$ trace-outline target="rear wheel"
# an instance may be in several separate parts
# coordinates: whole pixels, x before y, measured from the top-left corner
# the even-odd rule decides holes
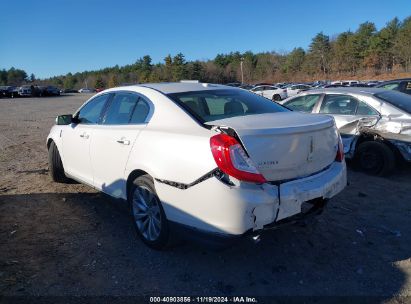
[[[279,94],[275,94],[274,96],[273,94],[272,100],[275,101],[281,101],[281,96]]]
[[[357,149],[356,156],[356,163],[360,168],[363,171],[368,174],[383,176],[389,175],[394,169],[396,164],[395,160],[395,156],[392,150],[386,144],[379,142],[372,141],[368,142],[364,142],[359,145]]]
[[[169,225],[159,198],[156,193],[153,180],[149,175],[144,175],[135,179],[129,192],[128,199],[131,207],[131,211],[135,228],[139,236],[145,244],[154,249],[160,250],[166,248],[169,243]]]
[[[48,153],[49,173],[51,177],[54,182],[64,183],[68,182],[68,178],[65,176],[64,169],[57,147],[54,142],[53,140],[49,146]]]

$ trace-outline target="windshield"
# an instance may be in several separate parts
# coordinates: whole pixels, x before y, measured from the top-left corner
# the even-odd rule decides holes
[[[376,97],[398,108],[399,109],[411,114],[411,95],[405,94],[400,92],[389,90],[385,92],[375,94]]]
[[[176,102],[198,120],[202,123],[232,117],[259,114],[290,111],[282,106],[263,97],[247,91],[238,89],[228,89],[226,90],[212,90],[188,92],[168,94],[169,97]]]

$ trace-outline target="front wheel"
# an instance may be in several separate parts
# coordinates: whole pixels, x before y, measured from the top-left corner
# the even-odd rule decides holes
[[[64,172],[64,168],[62,163],[58,149],[53,140],[50,144],[48,151],[48,155],[49,173],[51,177],[54,182],[64,183],[68,182],[68,178],[66,176]]]
[[[387,176],[394,170],[396,162],[395,161],[395,156],[392,150],[386,144],[379,142],[372,141],[368,142],[364,142],[359,145],[356,154],[356,162],[362,171],[369,174],[381,176]]]
[[[159,198],[156,193],[154,186],[154,183],[151,177],[146,174],[135,179],[130,189],[128,197],[134,224],[137,233],[143,242],[150,247],[158,250],[165,249],[169,243],[169,225]]]

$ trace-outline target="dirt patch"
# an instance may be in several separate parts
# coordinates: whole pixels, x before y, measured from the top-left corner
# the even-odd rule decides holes
[[[330,203],[326,211],[319,218],[315,228],[292,226],[265,234],[258,244],[245,240],[223,251],[212,251],[188,243],[166,252],[158,252],[148,249],[136,238],[125,204],[101,194],[82,184],[57,184],[49,181],[47,164],[46,137],[56,115],[74,112],[89,96],[79,94],[55,98],[0,99],[0,294],[5,295],[265,295],[370,295],[392,300],[399,296],[411,295],[411,166],[405,166],[389,178],[372,177],[349,170],[349,186]]]

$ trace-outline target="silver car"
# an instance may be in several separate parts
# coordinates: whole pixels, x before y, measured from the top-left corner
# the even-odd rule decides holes
[[[411,162],[411,96],[403,93],[377,88],[331,88],[327,89],[318,89],[300,93],[298,96],[287,99],[280,103],[295,111],[328,114],[333,116],[343,139],[344,149],[347,158],[352,158],[357,165],[365,172],[377,175],[388,175],[395,167],[397,162],[401,160]]]

